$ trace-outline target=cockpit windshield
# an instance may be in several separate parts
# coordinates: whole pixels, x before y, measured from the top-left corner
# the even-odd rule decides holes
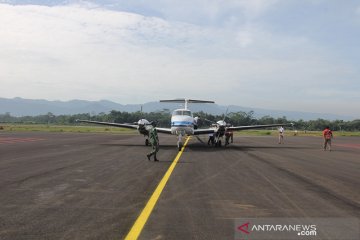
[[[181,115],[188,116],[192,116],[192,115],[191,111],[187,110],[175,110],[173,113],[173,115]]]

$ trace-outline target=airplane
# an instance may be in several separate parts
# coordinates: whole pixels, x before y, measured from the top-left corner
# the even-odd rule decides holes
[[[194,117],[190,109],[188,109],[188,103],[216,103],[213,101],[200,100],[188,99],[174,99],[172,100],[160,100],[160,102],[184,103],[184,108],[176,109],[173,112],[171,118],[171,127],[169,128],[156,127],[158,133],[170,134],[178,136],[177,147],[180,152],[183,146],[182,138],[186,135],[190,136],[193,135],[195,136],[205,134],[214,134],[216,141],[216,146],[222,147],[221,140],[227,131],[236,131],[252,129],[258,129],[262,128],[282,126],[287,124],[273,124],[261,125],[239,126],[228,126],[224,120],[218,121],[217,126],[204,129],[198,129],[198,117]],[[104,122],[85,120],[75,120],[78,122],[90,123],[95,124],[118,127],[134,129],[138,130],[138,132],[146,137],[145,141],[145,145],[149,145],[149,139],[148,141],[149,133],[150,129],[153,127],[151,122],[145,119],[141,119],[136,123],[118,123]]]

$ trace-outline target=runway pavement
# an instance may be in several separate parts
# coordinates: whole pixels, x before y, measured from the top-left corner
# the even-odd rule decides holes
[[[267,218],[271,217],[322,218],[351,217],[360,218],[360,137],[336,137],[333,142],[333,152],[321,150],[322,139],[318,137],[287,137],[284,144],[279,145],[275,137],[265,137],[235,137],[233,144],[225,148],[211,148],[199,142],[195,138],[190,140],[181,156],[145,225],[138,239],[234,239],[234,222],[240,218]],[[139,135],[55,133],[18,133],[0,132],[0,239],[124,239],[178,153],[174,136],[160,135],[160,143],[159,162],[149,162],[146,157],[149,147],[144,146],[144,138]]]

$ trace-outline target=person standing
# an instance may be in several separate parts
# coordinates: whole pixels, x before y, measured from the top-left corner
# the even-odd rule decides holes
[[[156,123],[154,122],[151,123],[152,126],[150,130],[149,131],[149,138],[152,149],[152,151],[148,154],[147,155],[148,160],[150,161],[151,156],[154,155],[154,161],[159,161],[156,156],[158,151],[159,151],[159,141],[156,127]]]
[[[232,131],[227,129],[225,132],[225,145],[231,144],[230,143],[230,139],[232,144],[233,142],[233,133]]]
[[[325,152],[328,146],[329,150],[330,152],[331,150],[331,140],[333,137],[332,131],[330,129],[328,125],[323,131],[323,132],[324,143],[323,148]]]
[[[279,130],[278,128],[279,135],[279,139],[278,144],[283,144],[284,142],[284,130],[283,126],[280,126]]]
[[[214,145],[215,141],[215,138],[214,133],[211,133],[207,136],[209,136],[208,143],[206,144],[211,145],[209,144]]]

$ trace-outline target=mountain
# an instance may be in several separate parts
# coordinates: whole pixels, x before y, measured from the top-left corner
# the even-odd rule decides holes
[[[17,97],[12,99],[4,98],[0,98],[0,114],[10,113],[13,116],[33,116],[46,114],[50,112],[56,115],[69,115],[81,113],[86,113],[97,114],[102,112],[107,113],[113,110],[131,112],[140,111],[141,109],[145,112],[161,111],[165,109],[171,110],[179,108],[180,104],[172,103],[149,102],[144,104],[128,104],[124,105],[110,101],[105,100],[95,101],[78,100],[64,101],[53,101],[43,100],[25,99]],[[245,112],[254,111],[254,117],[259,118],[267,115],[274,118],[285,117],[290,120],[297,120],[301,119],[306,120],[314,120],[320,118],[330,120],[334,120],[338,119],[343,120],[353,120],[355,117],[347,116],[343,116],[332,114],[326,114],[303,112],[287,111],[252,108],[233,105],[227,106],[223,106],[215,104],[191,104],[191,110],[194,112],[202,111],[210,114],[219,115],[224,114],[228,108],[228,112],[237,112],[241,111]]]

